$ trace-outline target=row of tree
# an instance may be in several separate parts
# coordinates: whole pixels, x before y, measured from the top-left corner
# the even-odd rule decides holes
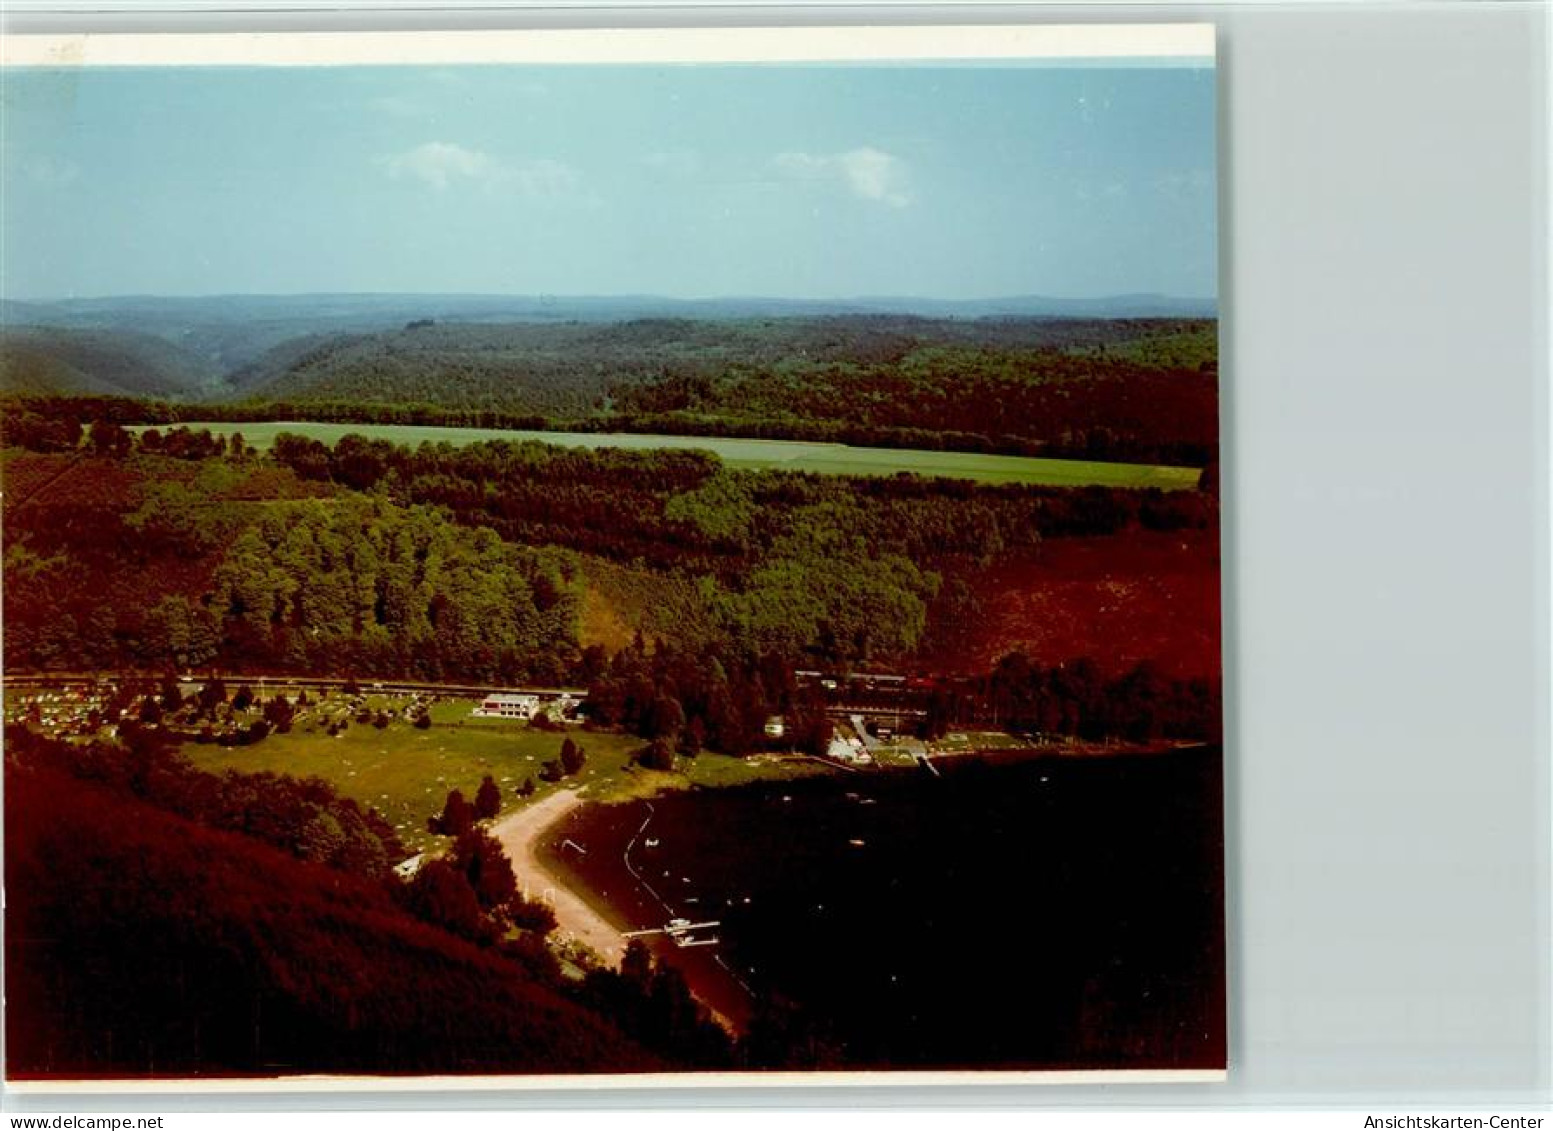
[[[821,754],[830,736],[825,693],[817,684],[800,684],[779,654],[769,653],[752,661],[715,647],[689,651],[665,642],[651,647],[639,639],[620,651],[590,686],[586,710],[596,723],[623,728],[659,745],[652,756],[661,761],[663,749],[693,756],[704,748],[741,754],[770,746],[764,725],[773,716],[783,716],[782,745]],[[989,674],[978,678],[935,679],[895,693],[899,707],[923,710],[925,717],[917,730],[922,737],[938,738],[954,726],[981,724],[1030,733],[1143,743],[1162,739],[1220,740],[1223,706],[1218,681],[1201,678],[1177,678],[1147,660],[1110,675],[1085,657],[1063,665],[1041,666],[1018,650],[1004,657]]]
[[[1109,675],[1088,657],[1053,666],[1041,666],[1020,650],[1004,656],[985,677],[943,682],[936,685],[926,701],[925,735],[936,738],[954,725],[980,723],[1038,734],[1145,743],[1168,738],[1219,742],[1222,738],[1222,692],[1218,680],[1171,677],[1152,661],[1139,662],[1119,674]]]

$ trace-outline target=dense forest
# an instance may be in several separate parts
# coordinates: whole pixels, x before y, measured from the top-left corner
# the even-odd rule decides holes
[[[218,646],[228,654],[290,670],[350,669],[366,671],[455,670],[464,678],[553,681],[575,667],[575,595],[567,588],[556,557],[501,541],[489,528],[457,533],[438,512],[423,506],[402,507],[380,498],[350,497],[328,501],[311,500],[271,505],[232,541],[213,577],[206,607],[217,614],[211,629],[228,635]]]

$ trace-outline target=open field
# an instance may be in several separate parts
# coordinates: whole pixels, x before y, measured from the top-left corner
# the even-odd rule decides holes
[[[227,748],[186,743],[181,752],[202,770],[286,773],[294,777],[316,776],[330,782],[344,795],[377,809],[396,829],[408,849],[419,852],[440,839],[427,832],[426,819],[440,812],[448,791],[459,788],[471,802],[484,774],[490,774],[502,788],[504,813],[520,802],[515,790],[527,779],[534,781],[536,800],[559,788],[540,779],[541,765],[557,757],[564,735],[529,729],[525,724],[482,720],[473,725],[439,724],[424,731],[398,720],[382,731],[369,724],[354,724],[334,738],[308,720],[286,734],[273,734],[254,746]],[[587,734],[573,730],[574,736],[589,757],[579,777],[581,784],[620,773],[630,754],[642,744],[633,738],[607,734]]]
[[[646,744],[633,736],[568,727],[565,734],[534,729],[519,721],[469,718],[474,700],[446,700],[432,707],[433,727],[422,731],[399,719],[380,730],[370,724],[356,724],[330,738],[316,707],[287,734],[272,734],[256,745],[244,747],[184,744],[182,755],[206,771],[276,772],[300,778],[315,776],[332,783],[340,793],[378,810],[396,828],[407,849],[417,853],[442,842],[426,829],[427,818],[440,813],[448,791],[459,788],[471,802],[484,774],[490,774],[503,789],[503,815],[564,789],[579,789],[590,800],[614,800],[647,796],[664,789],[734,785],[751,781],[806,776],[829,771],[813,762],[767,759],[739,759],[711,753],[681,760],[675,773],[649,771],[631,763],[631,756]],[[545,783],[539,776],[543,763],[556,758],[567,734],[586,751],[587,761],[579,774],[560,783]],[[537,787],[531,798],[519,798],[516,791],[527,778]],[[369,708],[388,707],[389,702],[369,697]]]
[[[1196,488],[1199,469],[1167,466],[1050,459],[942,451],[856,447],[840,444],[774,440],[623,433],[585,433],[287,421],[283,422],[192,422],[183,426],[224,436],[240,431],[247,443],[263,451],[282,431],[307,436],[330,445],[349,433],[413,446],[426,442],[462,445],[491,440],[527,441],[586,448],[707,450],[716,453],[728,466],[745,469],[775,468],[838,475],[892,475],[902,472],[996,484],[1007,483],[1058,486],[1099,486],[1172,490]]]

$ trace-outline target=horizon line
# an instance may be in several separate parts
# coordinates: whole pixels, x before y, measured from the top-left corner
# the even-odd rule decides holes
[[[825,303],[831,304],[897,302],[973,304],[1035,300],[1057,302],[1097,302],[1127,299],[1145,299],[1218,305],[1218,295],[1187,295],[1155,291],[1121,291],[1079,295],[1066,295],[1036,292],[1008,293],[959,297],[912,294],[854,294],[838,296],[804,296],[750,293],[703,294],[687,296],[650,292],[509,292],[472,290],[426,291],[358,290],[161,292],[141,291],[22,297],[0,292],[0,301],[35,305],[122,300],[281,299],[331,298],[476,299],[526,300],[538,302],[559,302],[587,300],[630,300],[684,303],[731,302]]]

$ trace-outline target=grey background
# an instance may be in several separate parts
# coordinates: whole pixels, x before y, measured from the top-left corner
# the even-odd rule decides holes
[[[1227,1085],[1166,1087],[649,1091],[253,1098],[252,1106],[841,1106],[1546,1107],[1553,1098],[1550,902],[1550,637],[1548,315],[1549,8],[1541,3],[808,7],[470,9],[443,11],[334,6],[334,10],[133,13],[122,3],[101,14],[12,0],[11,30],[147,30],[734,24],[1211,20],[1219,25],[1221,85],[1228,859],[1231,965],[1231,1073]],[[9,1095],[8,1108],[202,1108],[199,1098],[48,1098]]]

